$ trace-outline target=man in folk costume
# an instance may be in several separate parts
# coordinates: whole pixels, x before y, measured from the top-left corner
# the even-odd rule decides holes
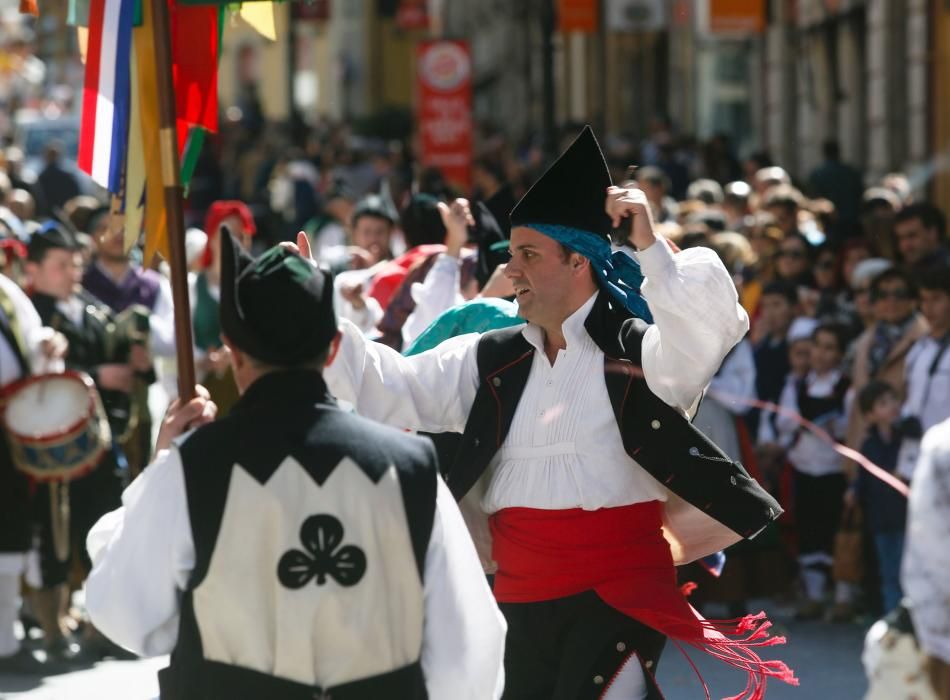
[[[506,265],[525,325],[453,338],[422,354],[406,358],[366,339],[344,322],[341,348],[325,373],[331,390],[362,414],[403,428],[464,433],[447,481],[462,509],[509,626],[506,648],[506,699],[660,698],[653,675],[666,636],[701,649],[749,672],[749,683],[739,698],[763,698],[768,675],[796,683],[791,671],[779,661],[761,661],[752,648],[782,641],[768,636],[764,613],[727,624],[703,620],[688,604],[677,586],[674,565],[693,561],[759,532],[782,512],[778,505],[748,474],[693,427],[687,418],[725,355],[744,335],[749,324],[731,279],[714,252],[700,247],[674,254],[665,241],[655,236],[646,200],[640,191],[614,188],[594,134],[588,127],[512,210],[511,261]],[[612,254],[607,233],[628,216],[640,264],[624,253]]]
[[[10,450],[6,425],[0,425],[0,673],[44,673],[51,667],[38,662],[29,650],[21,646],[13,631],[19,617],[21,575],[25,572],[32,531],[30,486],[26,474],[16,469]],[[31,369],[40,371],[53,360],[59,360],[68,348],[64,336],[43,325],[28,296],[11,280],[0,273],[0,395],[2,402],[9,399],[10,390],[17,382],[31,374]]]
[[[479,700],[501,696],[505,623],[491,596],[460,513],[438,471],[434,451],[427,442],[338,409],[320,374],[337,333],[331,276],[288,249],[277,246],[253,261],[224,230],[222,234],[221,327],[242,396],[227,417],[208,424],[214,404],[200,397],[166,417],[156,459],[122,496],[124,507],[104,517],[88,536],[88,547],[95,565],[87,583],[86,602],[93,620],[113,640],[146,655],[172,652],[170,666],[159,674],[162,699],[329,698],[336,700],[455,698]],[[171,438],[197,422],[205,424],[169,445]]]
[[[37,550],[39,559],[40,585],[33,597],[35,613],[44,633],[47,658],[71,661],[80,650],[66,624],[70,590],[70,576],[75,560],[79,560],[83,574],[90,567],[82,543],[91,526],[103,515],[118,505],[125,473],[121,466],[125,458],[118,440],[129,425],[133,379],[137,371],[147,372],[148,357],[138,366],[127,345],[118,342],[112,311],[77,286],[81,270],[81,256],[75,239],[62,224],[50,219],[30,237],[26,270],[31,284],[31,300],[42,322],[62,334],[68,342],[68,350],[64,358],[66,369],[88,373],[93,378],[111,428],[112,444],[96,467],[88,473],[69,482],[68,496],[59,491],[63,509],[68,505],[68,534],[61,549],[56,543],[60,523],[49,504],[56,493],[50,483],[37,484],[34,494]],[[94,630],[86,628],[82,649],[88,657],[116,652]]]

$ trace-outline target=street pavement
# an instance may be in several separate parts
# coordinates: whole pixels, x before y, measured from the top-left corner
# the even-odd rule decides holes
[[[768,684],[767,700],[861,700],[867,690],[860,659],[865,627],[855,624],[842,625],[819,622],[795,623],[780,612],[770,612],[777,622],[772,631],[788,636],[787,645],[761,649],[763,658],[782,658],[794,669],[801,682],[798,688],[774,681]],[[99,663],[95,667],[62,675],[42,678],[0,676],[0,698],[12,700],[148,700],[158,696],[156,672],[167,664],[167,657],[128,662],[110,661]],[[660,664],[658,677],[666,700],[702,700],[705,696],[695,673],[677,648],[668,643]],[[711,698],[716,699],[738,694],[745,685],[745,676],[698,651],[690,650],[690,656],[709,687]]]

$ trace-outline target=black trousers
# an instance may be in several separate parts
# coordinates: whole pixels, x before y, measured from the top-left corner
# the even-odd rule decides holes
[[[610,607],[591,590],[571,597],[535,603],[501,603],[500,607],[508,623],[505,654],[505,668],[506,680],[504,700],[591,700],[601,697],[611,679],[632,654],[637,654],[644,669],[644,676],[650,689],[648,698],[662,698],[652,678],[666,639],[665,636]]]
[[[69,526],[69,555],[65,561],[60,561],[56,555],[53,538],[49,488],[49,484],[39,484],[34,495],[34,511],[39,544],[40,568],[43,588],[49,588],[67,582],[74,557],[78,557],[84,570],[88,572],[91,566],[86,547],[86,535],[101,516],[121,506],[122,479],[114,456],[110,451],[92,472],[68,483],[70,511]]]
[[[31,508],[32,498],[27,477],[14,466],[9,450],[5,429],[0,425],[0,553],[13,553],[29,551],[31,544]]]
[[[832,554],[835,535],[839,527],[843,508],[843,496],[847,486],[846,477],[841,473],[830,474],[821,476],[811,476],[795,470],[794,475],[795,497],[795,512],[799,535],[799,555],[818,553]]]

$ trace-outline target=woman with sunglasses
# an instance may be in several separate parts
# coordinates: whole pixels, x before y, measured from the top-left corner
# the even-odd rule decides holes
[[[852,385],[855,392],[859,392],[871,380],[885,381],[897,390],[899,399],[903,401],[905,393],[905,361],[911,346],[928,332],[927,322],[917,311],[917,293],[916,286],[910,274],[901,268],[891,267],[881,272],[871,280],[868,291],[873,322],[855,342],[853,360]],[[848,422],[847,445],[858,448],[865,437],[865,424],[859,410],[852,410]]]

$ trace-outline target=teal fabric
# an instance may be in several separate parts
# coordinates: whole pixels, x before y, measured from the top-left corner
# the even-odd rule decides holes
[[[219,302],[211,295],[206,274],[203,272],[198,275],[196,282],[196,297],[193,318],[194,341],[197,348],[206,351],[217,349],[222,346],[219,312]]]
[[[640,295],[640,288],[644,279],[638,262],[622,251],[613,252],[609,242],[604,238],[596,234],[567,226],[541,223],[530,223],[525,225],[536,230],[588,258],[593,266],[601,286],[623,305],[635,316],[649,323],[654,322],[646,300]]]
[[[483,333],[490,330],[498,329],[525,323],[524,319],[517,316],[518,305],[513,302],[496,298],[478,298],[454,307],[444,312],[421,334],[413,342],[402,354],[408,356],[415,355],[435,347],[449,338],[468,333]]]

